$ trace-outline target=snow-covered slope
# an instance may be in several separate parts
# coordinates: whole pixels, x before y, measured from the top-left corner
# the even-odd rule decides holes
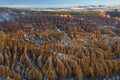
[[[13,17],[8,13],[5,13],[3,12],[1,13],[0,14],[0,22],[4,22],[5,20],[9,20]]]

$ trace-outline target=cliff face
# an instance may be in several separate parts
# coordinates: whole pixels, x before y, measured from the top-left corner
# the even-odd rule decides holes
[[[119,25],[120,24],[115,23],[120,21],[113,18],[112,18],[99,15],[95,16],[88,15],[87,14],[88,18],[85,16],[71,17],[62,17],[58,15],[49,15],[33,14],[29,14],[25,16],[16,16],[13,21],[11,20],[6,21],[1,24],[0,39],[0,77],[1,79],[10,80],[14,79],[17,80],[25,79],[34,80],[41,80],[45,79],[54,80],[71,79],[84,80],[89,79],[93,80],[117,78],[116,76],[120,76],[120,60],[119,62],[120,54],[120,39],[119,34],[120,36],[119,30],[120,32]],[[93,21],[96,21],[97,23],[106,21],[105,22],[105,23],[100,25],[98,24],[93,24]],[[114,21],[111,24],[110,21]],[[103,26],[107,26],[108,27],[103,27]]]

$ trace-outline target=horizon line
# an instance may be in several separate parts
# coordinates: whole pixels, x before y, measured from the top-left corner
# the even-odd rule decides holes
[[[58,8],[62,8],[66,7],[66,8],[79,6],[83,6],[96,5],[106,5],[104,4],[87,4],[89,5],[85,4],[80,5],[82,4],[48,4],[50,5],[44,4],[33,5],[31,4],[8,4],[6,5],[0,5],[0,7],[4,7],[17,8],[56,8],[54,7]],[[120,5],[120,4],[108,4],[105,6],[115,6]]]

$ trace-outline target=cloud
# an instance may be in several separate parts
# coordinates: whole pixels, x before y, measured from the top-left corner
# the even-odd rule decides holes
[[[5,7],[16,8],[22,8],[29,7],[27,5],[17,4],[19,5],[14,4],[16,5],[1,5],[1,7]]]
[[[14,4],[12,5],[1,5],[1,7],[5,7],[16,8],[41,8],[45,7],[43,8],[54,7],[71,7],[78,6],[78,4],[51,4],[47,5],[49,4],[45,4],[33,5],[28,5],[18,4]]]

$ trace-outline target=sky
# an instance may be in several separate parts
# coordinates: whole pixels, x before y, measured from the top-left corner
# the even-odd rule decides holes
[[[37,7],[41,8],[54,7],[71,7],[83,5],[116,5],[120,4],[120,0],[0,0],[0,6],[3,7],[35,7],[33,8]]]

